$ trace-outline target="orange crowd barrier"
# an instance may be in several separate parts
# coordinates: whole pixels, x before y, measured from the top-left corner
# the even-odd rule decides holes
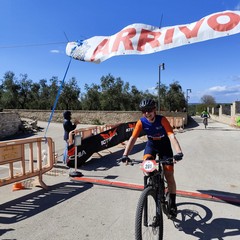
[[[182,117],[166,117],[173,129],[177,129],[181,128],[179,129],[184,129],[184,118]]]
[[[36,185],[40,185],[42,187],[46,189],[47,185],[43,182],[42,175],[53,168],[55,160],[55,146],[53,140],[50,138],[31,138],[15,140],[7,141],[0,141],[0,169],[1,173],[0,180],[0,187],[9,184],[23,181],[24,180],[35,177],[38,177],[37,181],[35,181]]]
[[[96,126],[92,127],[84,128],[79,129],[80,135],[81,135],[82,139],[95,135],[110,129],[118,125],[120,124],[118,124],[116,125],[112,125]]]
[[[181,117],[175,117],[174,120],[175,120],[174,127],[177,128],[183,129],[184,127],[184,119]]]

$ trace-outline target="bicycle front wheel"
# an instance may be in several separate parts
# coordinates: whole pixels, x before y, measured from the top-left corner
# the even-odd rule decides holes
[[[136,211],[135,224],[135,239],[138,240],[146,240],[150,239],[161,240],[163,239],[163,219],[161,205],[160,203],[158,207],[158,205],[156,201],[156,194],[155,190],[152,189],[152,187],[147,187],[149,188],[144,189],[139,199]]]

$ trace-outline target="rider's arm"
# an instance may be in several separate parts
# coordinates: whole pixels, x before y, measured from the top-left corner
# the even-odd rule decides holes
[[[177,153],[182,153],[182,151],[179,143],[175,136],[175,135],[171,126],[169,122],[166,118],[167,117],[163,117],[161,122],[166,131],[167,134],[170,140],[170,141],[176,152]]]
[[[182,151],[179,143],[177,139],[174,134],[174,133],[168,136],[170,140],[172,145],[174,148],[177,154],[178,153],[182,153]]]
[[[132,134],[132,135],[128,141],[128,143],[127,144],[123,155],[126,156],[128,156],[132,149],[136,141],[142,130],[142,123],[139,119],[138,122],[137,122]]]
[[[136,137],[131,136],[130,139],[129,139],[123,154],[123,156],[128,156],[132,149],[137,139]]]

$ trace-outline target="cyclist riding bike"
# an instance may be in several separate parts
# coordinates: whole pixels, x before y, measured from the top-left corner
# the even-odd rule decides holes
[[[206,125],[208,125],[208,118],[210,118],[210,115],[206,109],[201,113],[201,117],[203,118],[203,123]]]
[[[154,100],[150,99],[145,99],[141,101],[139,107],[142,112],[143,116],[137,122],[133,132],[127,144],[123,155],[121,160],[127,164],[129,160],[128,156],[132,149],[136,141],[142,130],[146,133],[148,140],[144,152],[143,160],[156,159],[156,155],[159,154],[160,158],[166,157],[167,158],[173,157],[172,145],[174,147],[177,154],[178,160],[182,160],[183,154],[180,146],[175,136],[172,128],[166,117],[156,114],[156,104]],[[168,189],[170,200],[170,214],[176,218],[177,213],[176,198],[176,184],[174,176],[174,168],[173,164],[164,164],[164,172],[168,185]]]

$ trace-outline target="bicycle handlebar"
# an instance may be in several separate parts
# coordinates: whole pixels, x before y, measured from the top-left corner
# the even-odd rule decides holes
[[[183,155],[181,156],[177,154],[173,156],[173,157],[161,159],[158,159],[154,160],[158,163],[161,162],[159,163],[166,164],[171,164],[175,162],[175,161],[177,162],[181,160],[182,160]],[[143,162],[145,160],[139,160],[131,159],[128,157],[123,158],[125,159],[121,158],[117,159],[117,163],[123,162],[124,163],[128,162],[129,163],[131,164],[129,165],[139,164]],[[151,160],[150,158],[149,160]]]

